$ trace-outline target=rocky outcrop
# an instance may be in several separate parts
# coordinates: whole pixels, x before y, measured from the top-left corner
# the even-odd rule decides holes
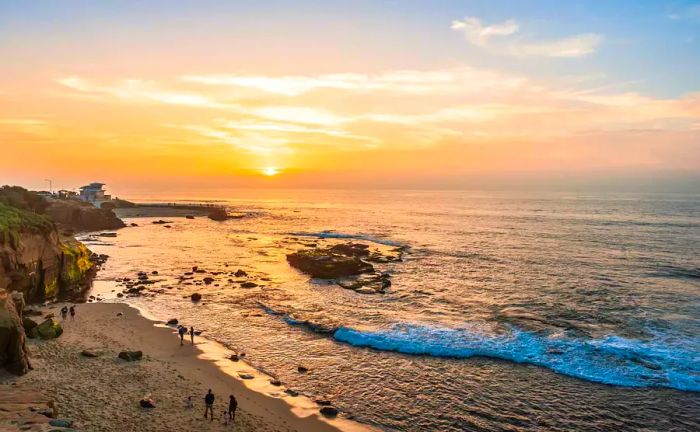
[[[81,201],[71,200],[49,200],[49,205],[45,210],[45,214],[62,228],[78,231],[94,231],[110,229],[117,229],[125,226],[124,222],[116,216],[112,209],[97,208],[90,204]]]
[[[370,273],[374,271],[372,264],[365,262],[358,256],[351,256],[338,253],[331,248],[325,249],[313,248],[311,249],[298,251],[287,255],[287,260],[290,265],[309,275],[314,278],[331,279],[342,277],[357,275],[365,273]]]
[[[22,312],[24,305],[23,296],[19,293],[13,293],[11,294],[4,290],[0,289],[0,368],[5,368],[10,372],[17,375],[22,375],[28,372],[31,367],[28,357],[25,344],[26,338],[22,320]]]
[[[59,322],[52,318],[48,318],[43,322],[32,329],[28,335],[32,338],[39,338],[43,340],[55,339],[60,336],[63,332],[62,326]]]
[[[20,291],[28,303],[38,302],[58,298],[77,298],[84,292],[95,269],[90,251],[81,243],[70,237],[60,235],[51,221],[44,216],[0,204],[0,287],[10,291]]]

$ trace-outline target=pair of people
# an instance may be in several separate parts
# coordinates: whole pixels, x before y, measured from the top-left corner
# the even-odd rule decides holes
[[[180,337],[181,341],[180,346],[184,346],[184,338],[185,334],[187,334],[188,330],[186,326],[182,326],[178,328],[178,333]],[[191,338],[191,344],[194,345],[194,326],[190,327],[189,331]]]
[[[69,308],[67,306],[63,306],[63,307],[60,311],[61,317],[62,315],[62,320],[66,320],[68,314],[70,311],[71,321],[73,321],[74,320],[76,312],[75,311],[75,307],[74,305]]]
[[[229,422],[235,422],[235,414],[237,407],[237,401],[234,395],[229,395],[229,403],[228,410],[223,413],[224,424],[228,425]],[[208,413],[212,422],[214,418],[213,410],[213,406],[215,401],[215,396],[210,388],[204,398],[205,402],[205,412],[204,417],[206,420]]]

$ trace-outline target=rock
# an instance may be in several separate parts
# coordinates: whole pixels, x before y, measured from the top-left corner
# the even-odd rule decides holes
[[[192,272],[197,272],[198,268],[198,266],[193,266],[192,268]]]
[[[295,390],[291,389],[285,389],[284,392],[290,396],[295,397],[296,397],[300,394]]]
[[[151,222],[154,224],[158,224],[162,225],[172,223],[172,221],[158,220]]]
[[[280,380],[278,379],[270,379],[269,381],[271,385],[277,386],[281,386],[282,384]]]
[[[323,406],[331,406],[332,404],[332,402],[330,400],[326,399],[316,399],[314,400],[318,405]]]
[[[197,302],[201,300],[202,296],[202,295],[198,293],[194,293],[191,295],[191,299],[193,302]]]
[[[124,296],[122,293],[118,293],[117,292],[116,297],[121,298]]]
[[[175,318],[171,318],[173,319],[169,319],[167,322],[168,325],[177,325],[179,321]]]
[[[45,210],[45,214],[52,220],[62,227],[72,229],[76,231],[97,231],[121,228],[125,226],[124,222],[116,216],[114,212],[110,209],[97,208],[88,203],[72,200],[51,200],[49,205]]]
[[[30,337],[34,338],[38,337],[44,340],[53,339],[59,337],[63,332],[61,324],[57,321],[52,318],[46,320],[32,329],[30,333]]]
[[[319,410],[322,415],[329,417],[336,417],[339,413],[337,409],[331,406],[324,406]]]
[[[254,282],[251,282],[247,281],[240,284],[241,288],[253,288],[258,286],[258,284]]]
[[[93,352],[88,350],[84,350],[81,352],[81,356],[89,358],[95,358],[99,356],[99,354]]]
[[[309,371],[310,370],[306,367],[302,365],[299,365],[297,369],[298,369],[298,372],[303,373],[305,373]]]
[[[29,309],[25,309],[23,312],[23,316],[41,316],[42,314],[43,313],[39,310]]]
[[[329,251],[333,253],[342,255],[358,257],[366,257],[370,254],[368,245],[357,243],[348,243],[346,244],[340,244],[332,246]]]
[[[123,351],[118,354],[118,357],[126,361],[137,361],[142,359],[143,355],[142,351]]]
[[[152,275],[158,275],[159,273],[159,272],[154,270],[154,271],[151,272]]]
[[[118,316],[123,316],[123,313],[121,312],[119,312],[115,315]]]
[[[130,226],[132,227],[136,227],[139,225],[136,223],[130,223]]]
[[[39,324],[27,316],[22,317],[22,322],[25,332],[28,334],[34,328]]]
[[[290,265],[307,274],[314,278],[331,279],[348,276],[359,275],[365,273],[370,273],[374,271],[374,267],[356,256],[349,256],[335,253],[331,249],[314,248],[316,249],[298,251],[287,255],[287,260]]]
[[[238,373],[239,377],[246,380],[254,379],[254,376],[250,374],[246,373]]]
[[[208,216],[211,219],[217,221],[224,221],[228,219],[229,218],[227,213],[225,209],[223,208],[218,207],[214,207],[210,209]]]
[[[49,421],[49,425],[56,427],[69,428],[73,425],[73,421],[72,420],[64,419],[53,419]]]
[[[22,311],[24,304],[23,296],[10,294],[0,288],[0,368],[4,367],[11,373],[18,375],[22,375],[27,373],[31,367],[25,343],[26,339],[25,331],[22,322]]]
[[[240,269],[238,269],[234,274],[235,277],[242,277],[247,276],[247,273],[244,271]]]
[[[206,277],[204,278],[203,279],[204,283],[208,285],[214,282],[214,278],[210,277]]]
[[[186,219],[194,219],[196,218],[192,215],[186,215],[186,217],[185,215]]]
[[[229,360],[237,362],[238,360],[239,362],[239,356],[236,354],[232,354],[229,356]]]

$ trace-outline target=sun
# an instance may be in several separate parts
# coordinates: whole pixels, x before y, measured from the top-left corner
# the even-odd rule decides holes
[[[267,167],[261,170],[261,172],[266,176],[274,176],[278,174],[279,174],[279,170],[277,168],[273,167]]]

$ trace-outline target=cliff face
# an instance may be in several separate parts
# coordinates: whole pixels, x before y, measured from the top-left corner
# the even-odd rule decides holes
[[[19,375],[27,373],[31,366],[28,358],[25,344],[26,338],[24,329],[22,323],[22,311],[24,306],[24,302],[21,294],[17,293],[10,294],[0,288],[0,368],[6,368],[9,372]]]
[[[111,209],[98,209],[90,204],[71,200],[50,200],[48,206],[45,210],[45,214],[62,227],[78,231],[93,231],[109,229],[117,229],[125,226],[122,220],[117,217]]]
[[[55,226],[47,219],[35,214],[10,207],[0,205],[0,289],[22,292],[27,302],[40,302],[56,298],[67,298],[78,297],[84,290],[89,282],[94,266],[90,258],[91,253],[83,244],[70,237],[60,238]]]

